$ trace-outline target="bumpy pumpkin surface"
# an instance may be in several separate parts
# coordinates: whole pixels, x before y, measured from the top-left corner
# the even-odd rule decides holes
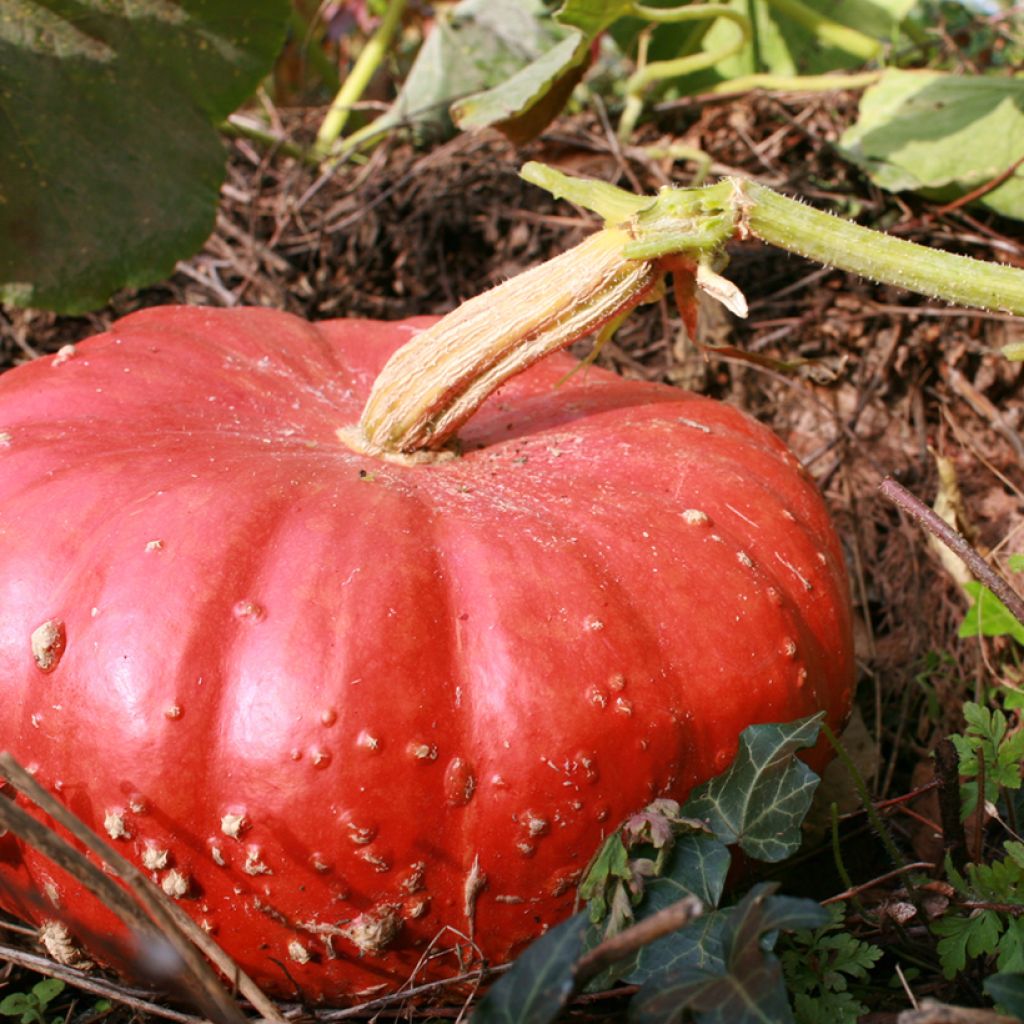
[[[462,456],[432,465],[398,465],[350,452],[336,432],[353,424],[385,358],[428,321],[306,323],[276,311],[167,308],[136,313],[67,356],[43,358],[0,377],[0,748],[7,748],[80,817],[146,870],[270,992],[317,1001],[362,997],[403,981],[427,950],[463,950],[432,959],[427,974],[456,973],[474,945],[493,962],[507,959],[571,908],[574,885],[599,842],[623,817],[659,795],[679,796],[728,765],[746,724],[794,719],[823,708],[836,727],[848,709],[853,674],[847,589],[840,549],[814,485],[773,434],[722,403],[590,369],[556,388],[571,362],[549,358],[493,395],[461,433]],[[33,922],[65,921],[82,944],[108,953],[113,918],[66,875],[10,836],[0,839],[0,904]]]

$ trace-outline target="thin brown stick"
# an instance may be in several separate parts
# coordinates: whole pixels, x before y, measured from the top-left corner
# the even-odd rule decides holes
[[[171,945],[187,969],[183,978],[202,1011],[213,1019],[241,1024],[245,1019],[237,1005],[224,988],[202,955],[207,956],[235,983],[242,994],[264,1018],[283,1024],[284,1020],[277,1008],[212,939],[158,888],[146,875],[87,827],[37,782],[10,754],[2,753],[0,757],[0,774],[41,809],[78,839],[127,886],[152,920],[142,926],[143,930]],[[9,828],[20,835],[19,828],[34,836],[36,847],[53,859],[53,850],[65,859],[59,862],[95,893],[99,878],[110,884],[100,886],[112,908],[131,926],[147,920],[127,898],[127,894],[61,838],[9,801],[0,801],[0,817]]]
[[[932,999],[923,999],[918,1008],[901,1012],[897,1019],[897,1024],[1019,1024],[1018,1018],[997,1013],[993,1010],[962,1007],[944,1004]]]
[[[824,906],[856,897],[861,893],[908,872],[918,870],[922,871],[935,870],[936,864],[929,862],[915,862],[903,865],[893,870],[821,901],[821,905]]]
[[[696,897],[691,895],[685,897],[606,940],[589,952],[578,962],[574,973],[577,987],[581,988],[590,980],[639,949],[662,937],[680,929],[704,913],[703,903]]]
[[[37,974],[58,979],[72,985],[75,989],[114,1001],[136,1010],[181,1024],[206,1024],[205,1018],[181,1012],[151,1000],[152,993],[140,989],[130,988],[58,963],[49,958],[12,947],[0,945],[0,959],[32,971]]]
[[[999,599],[1019,622],[1024,626],[1024,600],[971,546],[962,535],[947,524],[932,510],[892,478],[886,478],[879,487],[881,493],[948,547],[965,563],[973,575]]]

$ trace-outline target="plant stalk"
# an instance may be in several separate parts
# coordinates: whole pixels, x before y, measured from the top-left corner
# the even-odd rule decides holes
[[[998,310],[1024,316],[1024,273],[1018,268],[980,261],[934,249],[878,232],[810,207],[751,182],[736,182],[748,201],[745,223],[753,234],[763,240],[816,261],[958,305]]]
[[[375,32],[364,46],[355,63],[336,94],[319,128],[314,151],[325,157],[343,132],[352,108],[360,99],[383,60],[399,27],[407,0],[389,0],[380,24]]]
[[[725,260],[725,244],[732,238],[754,236],[819,262],[958,304],[1024,314],[1024,271],[935,250],[873,231],[779,195],[756,183],[732,178],[702,188],[661,190],[657,197],[639,197],[603,182],[581,181],[539,164],[526,164],[522,177],[603,216],[607,226],[573,249],[463,304],[393,355],[377,379],[358,426],[338,432],[348,446],[368,454],[405,461],[452,457],[447,445],[454,434],[496,387],[549,353],[622,318],[637,305],[658,295],[666,272],[676,275],[676,296],[691,295],[690,281],[738,315],[745,315],[746,303],[738,289],[718,273]]]
[[[438,452],[494,389],[544,356],[597,329],[650,296],[662,277],[649,261],[623,259],[622,250],[630,235],[622,229],[611,228],[596,233],[574,248],[465,303],[394,354],[376,380],[358,428],[343,437],[349,445],[370,454],[405,454]]]

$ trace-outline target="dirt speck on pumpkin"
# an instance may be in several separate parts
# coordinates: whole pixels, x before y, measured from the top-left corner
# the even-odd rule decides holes
[[[309,952],[303,944],[296,940],[291,940],[288,944],[288,954],[290,959],[295,962],[301,964],[309,963],[311,958]]]
[[[410,895],[420,891],[423,887],[426,867],[426,862],[420,861],[411,865],[400,882],[401,888]]]
[[[239,838],[242,833],[248,829],[250,824],[244,812],[228,812],[222,816],[220,827],[223,834],[236,839]]]
[[[487,877],[480,867],[478,853],[474,859],[466,878],[464,886],[464,912],[467,922],[467,932],[471,942],[475,936],[475,912],[477,900],[481,892],[487,884]]]
[[[254,623],[262,621],[265,616],[265,611],[262,606],[252,600],[244,599],[235,603],[232,610],[234,617],[241,621],[246,621]]]
[[[106,810],[104,821],[104,828],[108,835],[112,839],[127,839],[132,836],[128,828],[123,810],[119,808]]]
[[[56,908],[61,907],[61,893],[56,883],[51,878],[46,878],[43,884],[43,892],[50,904]]]
[[[455,757],[449,763],[445,771],[444,784],[444,789],[446,801],[450,806],[464,806],[470,802],[475,791],[476,785],[476,779],[473,767],[461,757]]]
[[[164,549],[164,541],[160,539],[155,539],[148,541],[145,545],[145,551],[148,553],[160,551]]]
[[[356,741],[356,745],[368,751],[375,752],[379,750],[381,746],[381,741],[379,737],[373,735],[365,729],[358,734]]]
[[[369,825],[361,826],[353,822],[349,822],[347,826],[349,830],[349,837],[350,841],[357,845],[365,845],[370,843],[376,838],[377,830],[376,826]]]
[[[265,863],[262,858],[262,849],[257,845],[250,845],[246,851],[246,859],[243,865],[244,873],[254,876],[266,874],[272,874],[271,870]]]
[[[437,755],[437,749],[434,745],[415,741],[408,744],[406,749],[410,756],[417,760],[424,761],[432,761],[436,759]]]
[[[395,938],[402,925],[399,905],[385,904],[359,915],[347,928],[342,930],[342,935],[355,945],[362,955],[381,955]]]
[[[41,945],[54,960],[63,965],[85,970],[92,968],[93,964],[74,941],[69,931],[65,925],[56,921],[47,921],[41,926],[38,938]]]
[[[58,665],[66,647],[66,631],[64,622],[59,619],[50,619],[40,625],[32,632],[30,640],[32,654],[38,668],[44,673],[51,673]]]
[[[60,348],[52,359],[51,366],[55,368],[62,366],[76,355],[76,349],[74,344],[66,344]]]
[[[169,857],[169,851],[152,842],[148,842],[144,847],[141,854],[141,860],[143,865],[147,870],[154,871],[164,870],[168,865]]]
[[[12,435],[8,432],[4,431],[0,431],[0,448],[10,447],[12,442]]]
[[[165,894],[173,898],[183,898],[188,895],[190,888],[190,881],[188,876],[183,872],[177,869],[171,869],[162,879],[160,885]]]

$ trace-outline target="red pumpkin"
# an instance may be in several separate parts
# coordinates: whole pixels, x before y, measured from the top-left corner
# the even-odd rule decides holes
[[[40,359],[0,377],[0,741],[81,818],[150,872],[270,992],[327,1001],[366,995],[406,979],[426,951],[475,946],[492,962],[506,960],[571,908],[576,881],[604,834],[657,795],[680,796],[730,763],[742,728],[756,722],[792,720],[823,708],[837,727],[848,710],[853,673],[850,614],[841,550],[812,481],[778,439],[730,406],[591,368],[557,388],[571,361],[554,355],[503,386],[461,431],[462,457],[429,465],[400,465],[351,452],[336,433],[355,422],[384,359],[428,321],[306,323],[277,311],[162,308],[134,314],[66,356]],[[114,930],[111,916],[66,875],[10,836],[0,839],[0,904],[35,923],[61,919],[88,946]],[[432,960],[430,975],[458,972],[458,955]]]

